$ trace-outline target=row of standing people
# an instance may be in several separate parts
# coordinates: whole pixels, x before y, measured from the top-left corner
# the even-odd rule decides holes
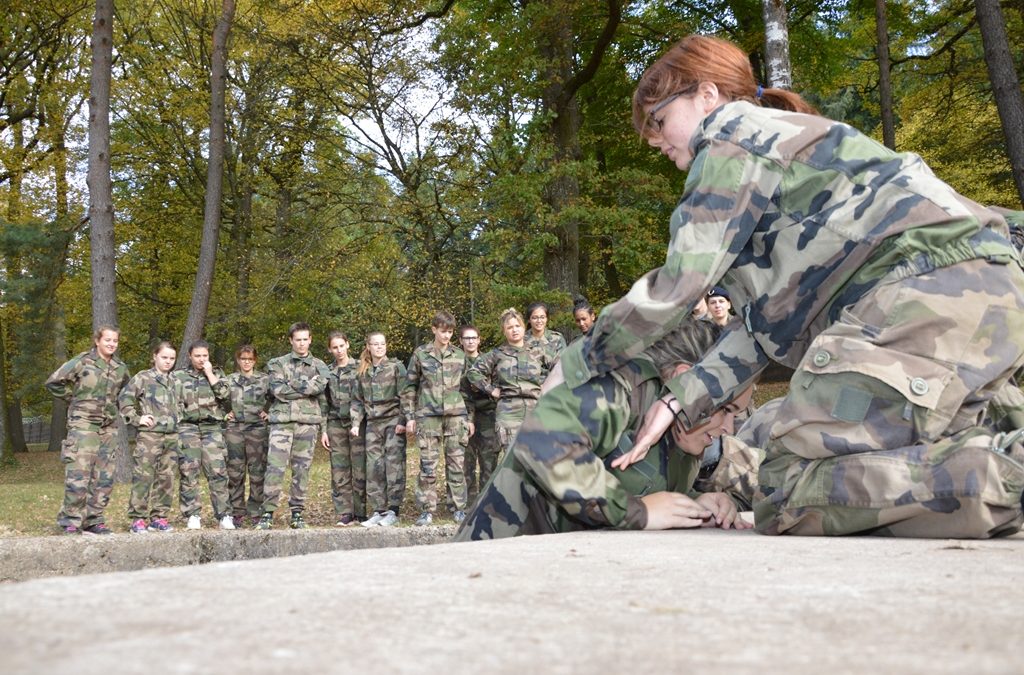
[[[479,332],[471,325],[460,329],[461,351],[450,345],[455,320],[444,311],[434,320],[434,341],[417,349],[407,368],[387,355],[384,334],[371,333],[359,362],[349,356],[349,339],[341,332],[332,332],[327,343],[334,362],[330,367],[310,354],[311,336],[308,324],[294,324],[288,333],[292,351],[258,370],[256,348],[245,344],[235,352],[237,371],[227,376],[209,361],[209,345],[202,340],[190,346],[187,367],[173,371],[177,355],[171,343],[161,343],[152,351],[153,367],[129,378],[127,366],[116,357],[120,331],[108,326],[96,331],[93,348],[62,365],[46,382],[51,393],[70,402],[68,432],[61,455],[65,468],[65,496],[57,524],[67,533],[109,534],[104,513],[113,483],[116,416],[120,410],[127,424],[137,429],[129,510],[132,532],[169,531],[174,469],[180,474],[179,507],[189,529],[200,529],[199,473],[206,475],[215,520],[223,530],[240,527],[249,516],[258,528],[270,528],[279,500],[286,466],[291,465],[292,479],[289,501],[292,527],[304,527],[303,513],[313,451],[318,440],[330,451],[333,501],[339,524],[389,525],[397,522],[405,488],[405,432],[415,433],[421,451],[420,474],[416,494],[420,524],[430,523],[436,510],[435,472],[441,449],[445,453],[448,505],[457,521],[493,470],[526,412],[536,402],[540,385],[565,342],[560,334],[546,329],[548,307],[538,302],[528,309],[530,329],[516,310],[504,312],[501,323],[507,342],[487,355],[479,353]],[[583,331],[593,322],[593,309],[574,312]],[[449,407],[430,405],[430,397],[447,389]],[[447,353],[448,378],[429,355]],[[451,384],[457,370],[459,393],[453,396]],[[475,382],[468,376],[472,366],[479,362]],[[440,375],[443,387],[432,384]]]

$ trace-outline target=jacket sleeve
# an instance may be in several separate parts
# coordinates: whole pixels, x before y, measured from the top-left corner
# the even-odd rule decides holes
[[[140,416],[136,408],[137,402],[137,396],[139,392],[138,385],[139,376],[137,375],[130,379],[127,385],[122,388],[118,397],[119,410],[126,424],[137,427]]]
[[[45,384],[48,391],[55,397],[67,401],[71,400],[74,390],[74,386],[77,379],[81,361],[81,357],[75,357],[64,364],[49,376]]]
[[[415,351],[410,358],[409,363],[404,376],[399,382],[399,395],[401,408],[404,414],[407,419],[415,419],[415,414],[421,373],[419,353]]]
[[[493,390],[492,377],[496,350],[492,350],[478,359],[470,368],[466,378],[471,386],[477,390],[489,396]]]
[[[738,145],[727,140],[714,139],[702,141],[688,175],[683,198],[673,214],[670,227],[671,238],[664,266],[646,274],[634,284],[627,295],[604,309],[589,334],[566,349],[562,356],[562,367],[566,382],[572,387],[624,364],[677,326],[689,313],[708,288],[721,279],[743,249],[775,194],[782,179],[782,169],[771,161],[751,154]]]
[[[267,366],[267,370],[269,378],[269,388],[274,398],[283,401],[292,401],[307,398],[308,394],[302,392],[296,389],[289,377],[283,364],[275,359],[269,362]]]

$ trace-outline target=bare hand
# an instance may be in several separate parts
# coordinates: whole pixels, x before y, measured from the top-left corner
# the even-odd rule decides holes
[[[139,426],[148,428],[155,426],[155,419],[153,415],[148,414],[142,415],[139,419]]]
[[[353,437],[358,437],[359,433],[359,426],[357,425],[353,425],[350,430],[350,436]]]
[[[405,426],[405,433],[411,434],[415,435],[416,425],[416,420],[409,420]],[[403,432],[396,429],[397,433],[403,433]]]
[[[266,421],[269,419],[269,415],[266,411],[262,410],[261,410],[259,414],[260,418],[262,421]]]
[[[499,399],[501,393],[499,388],[494,388],[491,392],[490,396],[494,399]]]
[[[475,434],[475,426],[473,422],[468,422],[468,436],[471,437]]]
[[[660,530],[680,528],[693,528],[702,526],[713,514],[704,506],[683,494],[672,492],[658,492],[640,497],[647,510],[647,522],[644,530]]]
[[[330,443],[329,436],[325,430],[321,435],[321,443],[325,449],[330,449]]]
[[[627,453],[613,460],[611,467],[619,469],[624,469],[631,465],[643,460],[652,446],[659,441],[669,427],[675,421],[675,417],[667,406],[660,400],[656,400],[652,406],[645,415],[643,423],[634,442],[633,448]]]
[[[407,429],[406,425],[402,424],[400,424],[396,426],[395,431],[397,435],[405,434]],[[414,421],[413,424],[415,424]]]
[[[701,494],[696,500],[697,503],[703,505],[712,513],[712,517],[705,523],[704,527],[711,527],[716,526],[722,529],[731,529],[742,530],[749,529],[753,526],[738,516],[738,512],[734,502],[727,494],[719,492]]]
[[[225,420],[228,422],[233,422],[235,419],[235,415],[233,411],[229,411],[225,416]]]

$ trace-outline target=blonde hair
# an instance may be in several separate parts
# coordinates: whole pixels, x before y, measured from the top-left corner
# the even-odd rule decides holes
[[[357,376],[361,377],[367,373],[372,365],[372,357],[369,350],[369,341],[375,336],[379,336],[382,338],[386,339],[385,335],[379,331],[373,331],[375,332],[368,333],[365,339],[366,345],[362,351],[359,358],[359,365],[357,369]]]
[[[515,318],[525,327],[526,323],[521,313],[514,308],[508,308],[501,313],[500,320],[500,327],[503,331],[509,319]]]

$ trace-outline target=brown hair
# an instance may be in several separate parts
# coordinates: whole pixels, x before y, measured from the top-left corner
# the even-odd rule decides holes
[[[154,356],[158,355],[163,349],[168,348],[176,352],[176,349],[170,341],[164,340],[156,343],[153,348],[151,353]]]
[[[236,362],[240,358],[242,354],[247,353],[251,353],[254,360],[257,358],[257,352],[254,346],[250,344],[242,344],[235,351],[234,355]]]
[[[634,93],[632,105],[632,125],[642,137],[649,138],[654,132],[646,109],[676,94],[690,90],[696,91],[696,86],[703,82],[713,82],[724,100],[743,100],[768,107],[797,112],[816,114],[817,110],[795,93],[781,89],[762,87],[757,83],[748,56],[735,44],[718,38],[701,35],[689,35],[675,44],[643,73]]]
[[[457,325],[455,318],[451,313],[445,310],[442,310],[437,312],[432,322],[431,326],[442,330],[446,329],[450,329],[454,330]]]
[[[93,343],[96,343],[102,336],[104,332],[113,332],[120,338],[120,329],[110,324],[100,324],[93,333]]]

